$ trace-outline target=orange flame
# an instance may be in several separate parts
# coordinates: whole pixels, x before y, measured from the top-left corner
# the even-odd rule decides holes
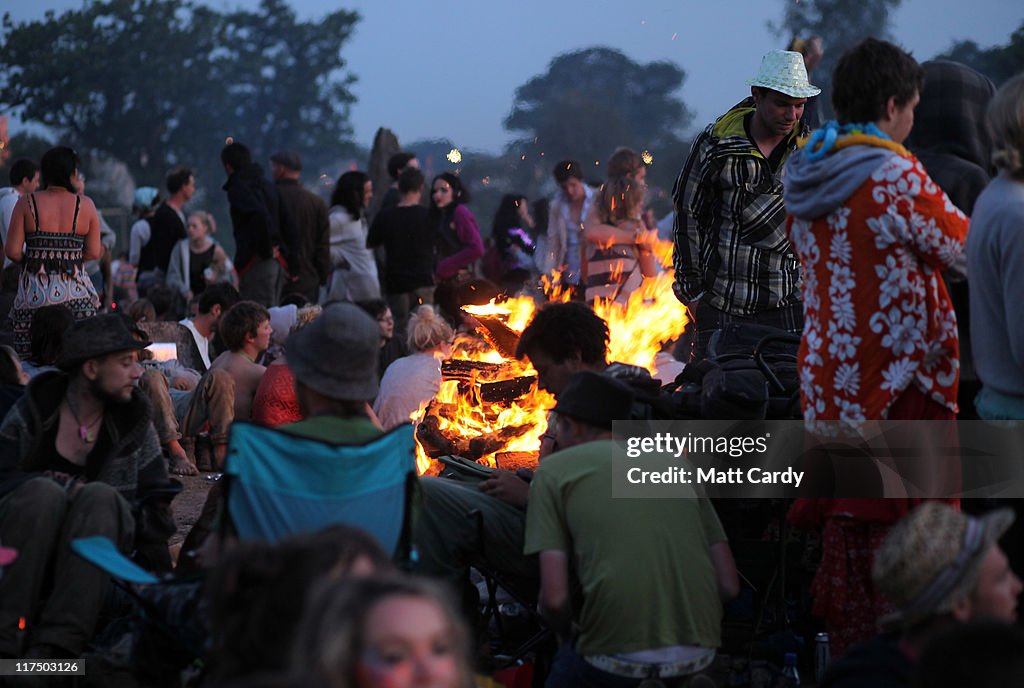
[[[481,400],[476,388],[478,383],[488,381],[484,372],[467,383],[452,379],[443,381],[437,397],[423,406],[412,418],[418,422],[422,420],[429,405],[438,420],[438,431],[447,438],[464,442],[505,432],[509,433],[499,448],[483,453],[479,462],[495,465],[498,452],[538,452],[541,438],[547,427],[547,413],[554,405],[554,398],[533,384],[527,392],[510,403],[488,403]],[[652,247],[662,269],[656,276],[646,279],[624,305],[600,300],[594,305],[594,311],[608,323],[610,335],[608,360],[638,365],[656,375],[655,358],[666,342],[673,341],[682,335],[687,323],[686,311],[673,295],[671,265],[672,243],[657,240]],[[500,364],[503,380],[537,375],[529,362],[504,358],[492,348],[482,345],[477,338],[459,337],[453,347],[452,359]],[[493,300],[484,306],[467,306],[463,309],[468,315],[498,317],[515,333],[521,333],[533,317],[537,305],[528,297],[517,297],[498,303]],[[555,272],[540,279],[547,301],[562,302],[570,301],[571,293],[561,282],[561,274]],[[417,466],[421,473],[428,470],[432,461],[421,445],[417,442]]]

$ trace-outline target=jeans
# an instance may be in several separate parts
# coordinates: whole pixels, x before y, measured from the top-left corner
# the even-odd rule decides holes
[[[770,326],[792,333],[801,334],[803,327],[803,305],[799,303],[789,306],[762,311],[751,316],[738,316],[717,309],[701,300],[696,306],[695,327],[697,334],[691,360],[695,362],[707,357],[710,340],[715,331],[725,328],[729,323],[752,323]]]
[[[554,658],[551,669],[545,684],[545,688],[636,688],[644,679],[621,676],[600,670],[588,663],[576,650],[572,641],[565,641],[560,646]],[[698,674],[674,677],[662,677],[658,679],[668,688],[686,688]]]
[[[268,258],[266,259],[258,259],[251,263],[240,277],[239,288],[240,295],[243,300],[252,300],[268,308],[279,305],[286,278],[284,269],[276,258]]]

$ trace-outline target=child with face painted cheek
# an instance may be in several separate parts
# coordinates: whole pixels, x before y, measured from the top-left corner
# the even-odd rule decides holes
[[[313,593],[293,652],[293,670],[313,674],[307,677],[317,685],[333,688],[356,686],[363,688],[404,688],[416,686],[439,688],[468,688],[473,685],[469,664],[467,632],[452,606],[440,590],[427,581],[404,576],[328,583]]]

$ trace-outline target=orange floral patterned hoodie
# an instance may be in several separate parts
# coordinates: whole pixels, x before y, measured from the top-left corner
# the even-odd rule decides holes
[[[864,420],[886,419],[890,406],[912,384],[934,401],[955,412],[960,365],[956,318],[941,274],[942,270],[963,270],[968,220],[930,178],[916,157],[869,125],[865,131],[830,123],[807,146],[796,153],[787,164],[784,195],[788,235],[801,261],[805,318],[799,361],[802,404],[805,420],[839,420],[855,423]]]

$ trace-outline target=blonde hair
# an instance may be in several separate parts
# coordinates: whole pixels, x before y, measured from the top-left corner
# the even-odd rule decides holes
[[[322,308],[318,303],[301,307],[297,310],[295,322],[291,326],[289,330],[289,334],[296,332],[308,325],[318,318],[322,312]]]
[[[629,177],[621,176],[613,176],[601,187],[600,198],[600,207],[607,220],[614,224],[628,220],[638,220],[643,206],[646,190],[645,186]]]
[[[193,217],[197,218],[206,228],[208,236],[216,233],[216,222],[211,213],[200,210],[194,212],[190,215],[190,219]]]
[[[407,345],[411,351],[421,352],[426,351],[434,348],[445,342],[450,342],[454,336],[454,330],[432,305],[425,304],[418,307],[411,316],[408,325]]]
[[[987,122],[993,141],[992,161],[995,166],[1016,177],[1024,176],[1024,73],[1015,76],[1000,87],[989,104],[987,114]]]

